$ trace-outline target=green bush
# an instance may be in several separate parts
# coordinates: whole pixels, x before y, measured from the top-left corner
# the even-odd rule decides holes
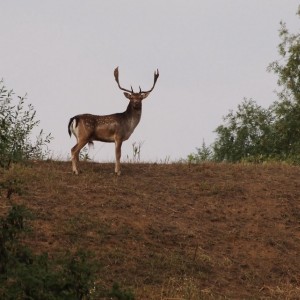
[[[0,218],[0,299],[7,300],[22,300],[26,299],[37,300],[64,300],[103,299],[134,300],[134,294],[130,291],[122,290],[116,282],[110,290],[95,285],[97,271],[99,268],[99,264],[95,262],[87,252],[79,250],[74,253],[67,252],[62,256],[56,259],[49,259],[47,252],[40,255],[34,255],[29,248],[25,246],[20,242],[26,233],[31,230],[27,222],[33,218],[31,213],[23,206],[19,205],[13,205],[5,217]]]
[[[237,111],[231,111],[228,115],[224,117],[224,124],[217,127],[216,132],[218,135],[216,140],[212,147],[214,155],[213,156],[215,161],[224,161],[235,162],[243,160],[251,160],[256,161],[263,160],[267,157],[272,156],[275,150],[274,143],[276,136],[273,125],[274,123],[274,115],[272,111],[273,110],[265,109],[258,105],[251,99],[245,99],[238,107]]]
[[[197,148],[196,147],[197,153],[193,153],[189,154],[187,158],[187,161],[190,165],[191,163],[195,164],[203,162],[212,161],[213,159],[213,153],[211,147],[207,146],[206,145],[204,141],[203,142],[201,148]]]
[[[7,216],[0,219],[0,299],[14,300],[19,299],[41,299],[45,300],[64,299],[91,299],[94,285],[95,268],[95,264],[84,251],[79,251],[74,254],[68,253],[63,257],[58,260],[50,260],[47,254],[35,255],[19,241],[20,237],[28,230],[27,221],[31,215],[25,207],[14,205],[10,210]]]
[[[112,288],[108,295],[111,298],[109,299],[126,300],[134,300],[135,298],[131,291],[122,290],[119,285],[120,284],[114,283]]]
[[[25,104],[26,96],[22,97],[18,96],[18,99],[15,99],[13,90],[8,90],[5,86],[2,79],[0,82],[0,167],[5,168],[9,168],[13,162],[23,162],[29,159],[43,159],[49,153],[46,147],[52,139],[51,134],[45,136],[42,129],[34,141],[31,140],[33,129],[37,127],[40,121],[36,120],[36,112],[30,103],[25,109]]]

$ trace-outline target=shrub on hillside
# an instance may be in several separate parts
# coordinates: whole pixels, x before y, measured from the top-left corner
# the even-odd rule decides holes
[[[97,271],[99,271],[99,264],[92,259],[90,254],[85,251],[79,250],[74,253],[68,251],[63,255],[56,258],[49,258],[47,252],[36,256],[33,252],[21,242],[31,230],[28,222],[34,217],[31,213],[25,206],[12,204],[11,195],[18,192],[14,191],[10,196],[8,202],[11,206],[7,214],[0,218],[0,299],[6,300],[25,299],[40,300],[58,300],[107,299],[134,300],[133,294],[130,291],[122,290],[117,283],[109,290],[95,284]],[[0,184],[0,190],[7,194],[12,185],[5,187]]]
[[[94,284],[95,264],[88,257],[86,253],[79,251],[74,254],[67,253],[64,257],[59,259],[59,262],[55,261],[49,259],[47,254],[35,255],[25,246],[20,242],[20,238],[28,229],[27,223],[28,219],[31,215],[24,206],[13,205],[7,216],[0,219],[0,299],[42,299],[47,300],[62,299],[91,299]]]
[[[32,141],[32,130],[37,127],[40,121],[36,119],[36,112],[34,108],[30,103],[26,108],[25,105],[26,96],[22,97],[18,96],[16,100],[13,90],[8,90],[1,79],[0,84],[0,167],[9,168],[13,162],[22,162],[29,159],[43,159],[48,153],[46,146],[49,144],[52,138],[50,134],[46,135],[45,136],[42,129],[34,141]]]

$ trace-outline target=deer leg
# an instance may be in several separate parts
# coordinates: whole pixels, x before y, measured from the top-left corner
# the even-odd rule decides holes
[[[76,145],[71,149],[71,153],[72,169],[74,174],[78,175],[79,173],[77,166],[79,161],[79,156],[80,150],[89,142],[85,140],[83,141],[78,141]]]
[[[122,141],[117,141],[116,139],[115,144],[115,154],[116,158],[115,167],[115,172],[117,176],[121,175],[120,165],[121,151]]]

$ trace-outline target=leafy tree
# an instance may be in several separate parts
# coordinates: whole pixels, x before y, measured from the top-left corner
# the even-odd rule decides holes
[[[282,91],[278,95],[281,100],[285,100],[289,99],[300,103],[300,73],[299,69],[300,63],[300,33],[296,34],[291,34],[286,27],[286,25],[284,22],[280,22],[281,27],[279,31],[279,35],[281,39],[281,42],[278,47],[278,52],[281,57],[280,61],[274,61],[269,65],[268,70],[278,75],[278,80],[277,82],[280,87],[282,87]],[[298,14],[300,18],[300,5],[299,7]]]
[[[213,160],[235,162],[243,160],[248,160],[257,162],[272,159],[290,161],[296,163],[300,163],[300,34],[291,34],[288,30],[285,23],[281,22],[281,27],[279,31],[279,35],[281,39],[278,49],[280,60],[271,63],[268,68],[268,71],[273,72],[278,76],[278,85],[281,89],[278,93],[278,101],[274,102],[269,108],[265,109],[258,105],[255,101],[245,99],[238,106],[237,111],[230,111],[224,118],[224,124],[218,126],[215,131],[218,135],[215,143],[208,148],[212,153]],[[197,154],[190,154],[187,160],[199,158],[199,148]],[[300,7],[299,5],[298,14],[300,17]]]
[[[252,100],[243,99],[245,100],[239,105],[236,112],[232,111],[224,117],[225,124],[218,126],[216,130],[218,136],[213,146],[214,160],[219,161],[237,162],[243,159],[249,159],[258,161],[271,154],[273,150],[272,146],[274,133],[273,128],[274,117],[271,110],[265,109],[258,105]]]
[[[268,70],[278,75],[278,85],[281,89],[281,91],[277,93],[279,100],[275,102],[272,108],[276,115],[276,119],[275,128],[277,137],[275,146],[277,154],[279,155],[281,159],[291,159],[300,161],[300,33],[296,34],[291,34],[288,30],[285,23],[281,22],[281,27],[279,31],[281,42],[278,47],[278,51],[281,59],[270,64]],[[299,7],[297,15],[300,17],[300,5]]]
[[[26,160],[35,158],[40,159],[44,158],[49,152],[43,148],[52,140],[51,133],[45,136],[42,129],[34,141],[31,140],[32,131],[41,122],[36,119],[36,112],[30,103],[25,109],[25,104],[26,96],[15,99],[13,90],[8,90],[5,86],[2,79],[0,82],[0,167],[5,168],[9,168],[12,162],[21,162]]]

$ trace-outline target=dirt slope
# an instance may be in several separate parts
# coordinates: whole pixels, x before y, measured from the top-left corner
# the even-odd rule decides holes
[[[168,165],[152,164],[124,164],[122,177],[113,176],[113,164],[80,163],[84,172],[78,176],[72,176],[70,163],[56,162],[38,162],[23,173],[26,178],[26,193],[15,200],[26,204],[35,214],[37,218],[33,221],[34,233],[27,242],[38,252],[47,251],[51,254],[79,248],[91,250],[102,265],[96,284],[110,286],[115,281],[134,292],[136,299],[254,299],[261,298],[288,299],[300,299],[300,167],[281,165],[246,165],[212,164],[195,165],[173,164]]]

